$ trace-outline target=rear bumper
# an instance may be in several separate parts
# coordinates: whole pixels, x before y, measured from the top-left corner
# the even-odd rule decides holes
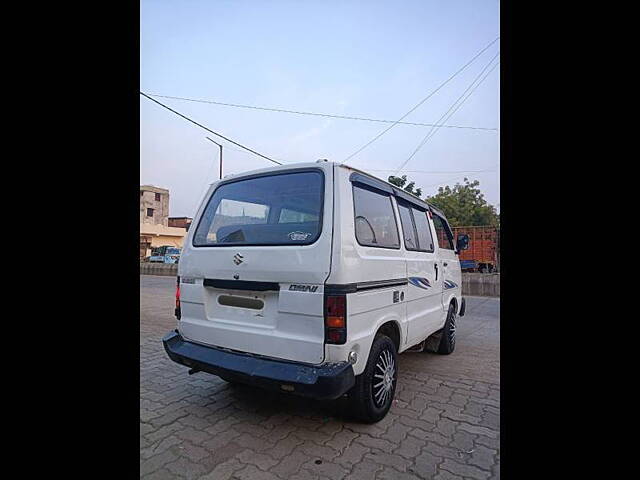
[[[352,365],[346,362],[321,365],[316,367],[297,363],[267,359],[205,346],[186,341],[177,331],[171,331],[161,340],[170,359],[179,364],[187,366],[197,371],[202,371],[216,375],[226,380],[244,383],[282,392],[286,392],[313,398],[330,400],[340,397],[354,385],[355,379]]]

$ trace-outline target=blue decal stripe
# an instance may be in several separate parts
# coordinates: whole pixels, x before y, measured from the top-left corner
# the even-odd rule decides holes
[[[428,279],[421,277],[409,277],[408,280],[411,284],[415,286],[426,290],[430,288],[431,286]]]
[[[458,285],[454,282],[449,280],[445,280],[444,283],[444,287],[445,289],[449,289],[458,287]]]

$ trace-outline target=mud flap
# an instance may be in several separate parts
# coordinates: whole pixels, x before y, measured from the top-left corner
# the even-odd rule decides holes
[[[443,329],[441,329],[430,336],[426,339],[423,351],[434,353],[437,353],[439,348],[440,342],[442,337]]]

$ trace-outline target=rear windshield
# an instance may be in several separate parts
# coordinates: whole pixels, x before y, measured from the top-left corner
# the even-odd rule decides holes
[[[193,246],[272,245],[301,245],[313,243],[320,236],[324,187],[323,174],[318,171],[306,171],[257,177],[225,184],[218,187],[209,201],[195,232],[193,242]]]

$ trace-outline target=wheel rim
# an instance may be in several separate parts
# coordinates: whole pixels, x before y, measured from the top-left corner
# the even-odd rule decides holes
[[[374,371],[374,380],[372,383],[372,390],[374,402],[377,407],[382,407],[390,400],[395,380],[396,371],[395,362],[393,356],[389,350],[383,350],[377,359]]]
[[[450,318],[449,322],[450,322],[448,335],[449,337],[449,342],[452,347],[455,343],[456,321],[456,317],[455,312],[452,312]]]

